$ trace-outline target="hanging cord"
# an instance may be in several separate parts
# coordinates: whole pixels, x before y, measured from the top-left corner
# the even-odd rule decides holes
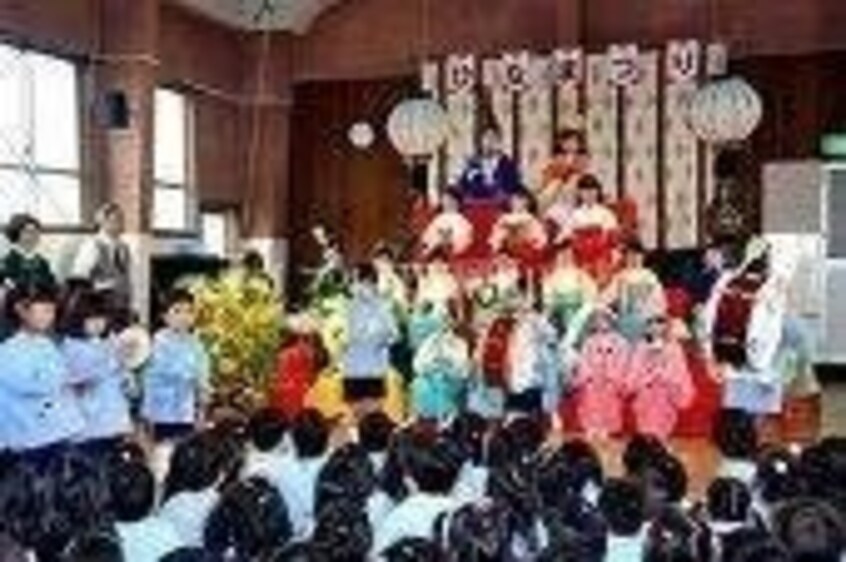
[[[256,66],[256,83],[255,92],[250,104],[250,136],[247,157],[247,201],[253,200],[257,192],[259,154],[262,142],[262,111],[265,104],[267,84],[267,70],[272,42],[271,30],[268,26],[261,33],[259,46],[258,59]],[[249,231],[253,225],[254,215],[252,208],[248,203],[244,210],[245,229]]]

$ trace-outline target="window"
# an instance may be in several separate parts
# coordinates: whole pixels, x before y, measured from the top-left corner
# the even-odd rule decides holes
[[[44,224],[56,226],[80,224],[81,216],[80,145],[78,80],[77,68],[73,63],[60,58],[21,49],[0,43],[0,223],[5,223],[15,213],[26,212],[38,217]]]
[[[226,258],[229,253],[230,243],[232,239],[231,224],[232,226],[232,218],[231,213],[224,211],[203,211],[201,214],[201,237],[204,249],[206,253],[222,258]]]
[[[191,116],[189,100],[184,94],[168,89],[159,89],[155,92],[154,109],[154,183],[155,187],[153,199],[153,228],[159,230],[184,231],[189,229],[192,217],[190,181],[191,158],[190,154],[191,136]]]

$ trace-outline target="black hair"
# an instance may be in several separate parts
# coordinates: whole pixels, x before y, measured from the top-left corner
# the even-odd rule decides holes
[[[582,499],[574,496],[570,501],[555,509],[544,509],[542,518],[549,537],[548,544],[538,558],[538,562],[604,562],[607,550],[607,535],[605,522],[599,510]]]
[[[288,541],[292,534],[292,530],[287,508],[279,492],[266,480],[254,477],[233,484],[224,491],[219,502],[210,515],[205,528],[204,543],[206,549],[215,553],[228,553],[233,550],[237,555],[250,559],[268,555]]]
[[[186,305],[193,306],[195,303],[195,298],[192,292],[188,289],[184,287],[175,287],[166,292],[162,301],[163,306],[162,310],[166,312],[178,305]]]
[[[364,561],[373,546],[373,531],[370,525],[366,511],[354,502],[340,500],[328,505],[318,515],[311,541],[311,547],[317,559],[327,560]]]
[[[277,448],[283,440],[288,429],[287,423],[283,414],[277,410],[270,408],[264,408],[257,411],[251,415],[248,424],[248,430],[251,442],[256,449],[263,452],[268,452]]]
[[[140,521],[151,514],[155,505],[155,479],[151,471],[146,464],[135,460],[124,462],[115,462],[109,468],[109,487],[111,502],[111,510],[118,522],[129,523]]]
[[[645,501],[643,489],[633,480],[613,478],[606,481],[599,497],[598,506],[604,517],[610,532],[622,536],[634,536],[640,532],[645,521]]]
[[[689,481],[687,472],[683,463],[674,455],[667,453],[651,463],[642,474],[642,478],[650,510],[659,509],[667,504],[679,504],[687,494]]]
[[[381,557],[387,562],[443,562],[444,558],[444,554],[436,543],[432,540],[420,538],[404,538],[387,548],[381,553]]]
[[[475,562],[497,561],[506,559],[510,543],[511,531],[510,513],[506,505],[501,502],[489,501],[476,504],[469,504],[459,509],[452,514],[443,516],[438,526],[448,527],[435,534],[444,536],[444,543],[453,560],[471,560]]]
[[[355,274],[354,278],[358,283],[376,284],[378,280],[378,275],[375,268],[372,263],[366,262],[364,263],[359,263],[355,268]]]
[[[177,443],[171,456],[168,473],[165,479],[163,496],[166,500],[182,492],[199,492],[213,486],[220,479],[221,473],[220,459],[216,443],[209,432],[193,435]]]
[[[247,423],[239,416],[226,415],[215,421],[214,425],[203,432],[215,448],[217,467],[217,472],[221,477],[223,485],[227,485],[237,480],[240,476],[244,465],[248,435]]]
[[[367,453],[381,453],[387,451],[390,445],[391,437],[394,432],[396,425],[388,415],[380,411],[371,412],[362,417],[358,424],[359,441],[361,445]]]
[[[117,214],[123,215],[123,211],[120,205],[114,202],[107,202],[99,207],[96,211],[95,216],[95,220],[98,225],[101,225],[108,218]]]
[[[405,461],[407,473],[422,492],[437,494],[447,494],[451,492],[458,478],[462,462],[461,451],[455,447],[453,443],[445,439],[437,438],[431,439],[422,437],[416,439],[408,449]]]
[[[650,524],[647,534],[643,562],[698,562],[706,559],[700,551],[699,528],[680,510],[669,508],[661,511]]]
[[[97,318],[102,318],[108,321],[111,316],[108,300],[102,292],[86,290],[78,293],[63,306],[61,327],[63,334],[68,337],[79,339],[87,337],[85,333],[85,322],[90,319]]]
[[[712,520],[716,521],[734,523],[745,523],[749,520],[752,499],[750,491],[742,481],[732,478],[718,478],[711,483],[706,492],[707,510]]]
[[[58,304],[59,296],[57,288],[53,283],[33,283],[14,287],[9,293],[7,299],[12,311],[18,306],[27,306],[38,303]]]
[[[795,560],[803,560],[818,562],[838,562],[842,553],[846,552],[846,524],[841,514],[830,503],[810,498],[800,498],[786,503],[775,512],[773,518],[773,529],[780,541],[787,546]]]
[[[462,448],[464,456],[475,464],[480,465],[484,462],[486,439],[488,424],[484,417],[477,413],[469,411],[462,411],[454,418],[445,431],[445,435],[452,439]]]
[[[646,253],[646,248],[640,239],[636,238],[630,238],[625,245],[625,249],[626,253],[633,253],[642,255]]]
[[[314,458],[322,456],[327,450],[329,440],[330,428],[328,422],[321,412],[315,409],[307,408],[298,413],[292,422],[291,435],[295,451],[299,458]]]
[[[601,198],[603,190],[602,184],[596,176],[589,174],[585,174],[578,180],[577,185],[577,190],[595,190],[599,192]]]
[[[541,503],[537,482],[538,472],[534,458],[524,458],[494,468],[489,477],[487,484],[487,493],[493,501],[501,503],[508,508],[509,518],[509,531],[511,537],[520,537],[530,550],[534,552],[539,551],[540,543],[540,538],[537,533]]]
[[[587,139],[584,131],[581,129],[570,127],[565,127],[557,132],[554,137],[552,152],[554,155],[558,155],[562,154],[560,146],[565,142],[572,139],[576,140],[578,147],[578,154],[583,155],[588,153]]]
[[[357,444],[347,444],[334,451],[321,469],[317,480],[315,492],[316,502],[316,512],[321,515],[326,509],[340,501],[344,501],[363,509],[376,486],[376,477],[374,468],[365,450]]]
[[[807,447],[800,456],[799,467],[800,474],[810,496],[831,501],[842,511],[846,514],[846,438],[840,437],[827,437],[817,444]]]
[[[785,547],[766,532],[759,530],[739,530],[722,538],[723,550],[722,562],[798,562],[802,559],[793,558]]]
[[[5,235],[9,243],[13,244],[17,244],[20,240],[24,230],[29,227],[33,227],[39,230],[42,230],[42,226],[39,220],[33,216],[25,213],[20,213],[12,216],[7,223],[5,230]]]
[[[120,542],[117,536],[101,532],[90,532],[80,534],[72,539],[67,548],[63,557],[63,562],[125,562]]]
[[[248,250],[243,256],[241,262],[243,268],[250,272],[263,272],[265,267],[264,259],[258,251],[254,250]]]
[[[563,444],[543,459],[539,469],[538,484],[540,497],[543,504],[547,509],[562,509],[575,500],[581,502],[587,486],[593,484],[597,489],[601,488],[603,481],[603,469],[598,454],[587,442],[580,440],[572,440]]]
[[[759,491],[762,501],[771,504],[795,498],[803,492],[803,485],[800,475],[798,459],[791,454],[787,449],[776,447],[764,451],[757,460],[756,466],[755,485]]]
[[[494,433],[489,446],[489,462],[491,467],[531,457],[537,454],[546,437],[547,427],[547,421],[543,415],[522,415],[512,419],[504,426]]]
[[[637,433],[627,443],[622,456],[622,460],[626,475],[633,478],[637,478],[651,465],[667,454],[667,449],[661,440],[655,436]]]
[[[713,439],[718,449],[725,458],[751,460],[755,458],[758,448],[758,437],[754,415],[739,409],[723,409],[717,417],[713,430]]]

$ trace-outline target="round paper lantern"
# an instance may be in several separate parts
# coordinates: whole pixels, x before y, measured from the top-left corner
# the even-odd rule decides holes
[[[348,131],[348,139],[353,146],[359,149],[363,150],[371,147],[375,141],[376,137],[372,126],[368,122],[360,121],[353,124]]]
[[[763,114],[763,106],[760,96],[747,81],[739,77],[718,78],[701,87],[691,99],[688,116],[690,127],[700,139],[708,143],[717,144],[743,140],[749,137],[759,124]]]
[[[433,155],[446,138],[448,127],[446,114],[438,103],[431,99],[423,97],[404,100],[392,110],[387,123],[387,133],[392,143],[399,153],[410,160],[417,160],[427,158]]]

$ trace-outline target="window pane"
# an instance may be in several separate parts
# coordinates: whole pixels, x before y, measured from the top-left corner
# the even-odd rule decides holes
[[[205,250],[209,253],[217,256],[224,257],[227,255],[228,238],[227,219],[227,214],[220,212],[204,212],[202,215],[202,239]]]
[[[0,224],[6,224],[13,214],[25,212],[34,214],[37,210],[36,191],[33,187],[31,179],[27,174],[14,170],[0,169]]]
[[[29,129],[25,101],[26,75],[23,54],[18,50],[8,46],[0,44],[0,163],[10,163],[17,164],[24,159],[26,143]]]
[[[187,230],[187,204],[186,191],[183,189],[178,189],[161,187],[157,187],[154,192],[153,219],[153,225],[155,229],[168,230]]]
[[[157,90],[155,94],[154,163],[154,176],[157,181],[183,185],[187,183],[187,162],[186,158],[187,148],[187,121],[185,96],[169,90]]]
[[[39,174],[36,179],[36,214],[45,224],[60,225],[78,224],[81,220],[81,190],[79,178],[73,175],[53,174]]]
[[[72,63],[53,57],[31,53],[27,57],[33,77],[33,129],[34,159],[39,166],[69,170],[77,170],[79,166],[79,142],[77,84],[76,68]]]

